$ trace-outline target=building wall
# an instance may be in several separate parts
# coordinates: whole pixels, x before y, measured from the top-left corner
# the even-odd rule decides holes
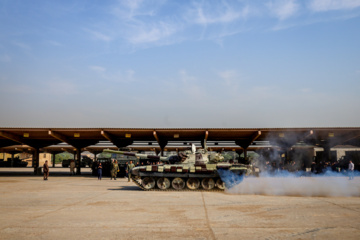
[[[336,155],[337,159],[335,160],[339,160],[341,157],[345,156],[347,151],[360,151],[360,148],[358,147],[344,147],[338,146],[340,147],[335,147],[330,149],[330,151],[336,151]],[[320,152],[324,151],[323,148],[317,148],[319,147],[315,148],[314,149],[315,156],[316,156],[316,152]]]

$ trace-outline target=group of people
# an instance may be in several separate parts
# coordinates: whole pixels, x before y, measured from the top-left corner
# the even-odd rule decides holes
[[[111,177],[110,179],[111,181],[114,177],[114,180],[116,180],[117,175],[119,171],[120,171],[119,166],[116,160],[112,160],[111,168],[110,173]],[[131,171],[135,166],[131,160],[129,165],[128,163],[126,167],[126,171],[128,178],[129,183],[130,181],[131,175]],[[97,167],[98,179],[99,180],[103,179],[102,178],[102,172],[103,168],[101,163],[98,163]]]
[[[119,166],[116,160],[112,160],[111,176],[110,180],[112,180],[114,178],[115,181],[116,179],[117,174],[119,171]],[[48,161],[46,160],[43,166],[43,178],[44,180],[48,180],[49,174],[49,168]],[[127,164],[126,171],[128,179],[129,183],[130,182],[131,176],[131,171],[135,166],[131,160],[130,163],[131,164]],[[102,164],[98,162],[97,166],[98,180],[101,180],[102,178]],[[70,175],[75,175],[75,161],[73,160],[71,160],[70,165]]]

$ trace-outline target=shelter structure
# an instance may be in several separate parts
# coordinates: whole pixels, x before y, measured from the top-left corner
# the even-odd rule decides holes
[[[335,146],[340,145],[348,145],[360,147],[360,127],[334,128],[259,128],[255,129],[251,128],[0,128],[0,152],[14,153],[17,152],[31,152],[33,155],[33,161],[34,173],[39,166],[39,156],[40,152],[49,152],[54,154],[65,151],[69,151],[76,154],[76,160],[78,161],[77,174],[81,174],[80,160],[82,151],[88,151],[95,154],[100,153],[105,148],[119,149],[130,146],[134,149],[139,150],[152,150],[159,154],[163,155],[165,151],[178,151],[188,148],[188,143],[197,143],[198,147],[207,147],[213,151],[235,151],[240,153],[244,153],[246,159],[248,150],[255,150],[264,147],[276,147],[283,150],[286,153],[292,147],[296,145],[306,145],[316,147],[320,147],[324,149],[324,155],[327,159],[331,159],[330,149]]]

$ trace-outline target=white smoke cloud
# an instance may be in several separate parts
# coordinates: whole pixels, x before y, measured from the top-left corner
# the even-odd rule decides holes
[[[315,197],[360,197],[360,185],[358,179],[349,181],[347,177],[340,173],[331,173],[321,176],[299,176],[304,173],[290,173],[286,172],[272,176],[265,174],[260,175],[260,177],[250,177],[246,178],[240,183],[226,190],[227,193],[232,194],[266,195],[298,196]]]

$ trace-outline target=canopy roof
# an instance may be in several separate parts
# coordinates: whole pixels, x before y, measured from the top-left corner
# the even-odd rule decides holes
[[[360,127],[350,127],[348,128],[260,128],[256,129],[248,128],[0,128],[0,151],[4,152],[23,151],[30,151],[34,149],[51,152],[74,151],[77,149],[100,152],[105,148],[112,148],[114,149],[131,146],[135,149],[142,150],[180,150],[187,147],[186,145],[191,142],[203,145],[205,141],[209,148],[216,150],[220,148],[230,150],[247,149],[249,150],[262,147],[265,145],[287,148],[297,144],[301,144],[324,147],[333,147],[340,144],[345,145],[360,146]]]

